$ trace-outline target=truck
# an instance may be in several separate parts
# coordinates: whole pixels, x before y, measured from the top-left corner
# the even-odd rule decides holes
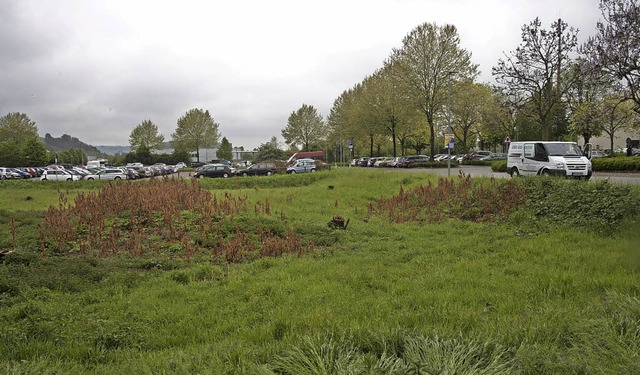
[[[311,159],[315,160],[324,161],[325,159],[325,153],[322,151],[301,151],[293,154],[287,161],[287,165],[293,164],[296,160],[303,159]]]
[[[510,142],[507,160],[507,171],[512,177],[521,176],[540,176],[549,175],[562,176],[568,178],[590,179],[593,173],[591,159],[592,148],[590,144],[586,144],[583,151],[576,142],[544,141],[526,141],[522,142]]]

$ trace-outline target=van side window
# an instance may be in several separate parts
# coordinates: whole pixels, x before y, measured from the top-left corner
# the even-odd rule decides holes
[[[535,159],[535,155],[534,144],[530,143],[526,143],[524,146],[524,157],[531,159]]]

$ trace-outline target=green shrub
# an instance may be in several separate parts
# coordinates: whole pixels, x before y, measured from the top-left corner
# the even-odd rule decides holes
[[[446,168],[449,166],[447,162],[448,161],[437,161],[435,162],[422,162],[410,164],[408,167],[411,168]],[[452,161],[450,165],[452,167],[457,167],[458,165],[456,162]]]
[[[506,172],[507,170],[507,161],[505,160],[499,160],[491,162],[491,167],[492,171],[499,172]]]
[[[478,160],[465,160],[461,163],[464,165],[483,166],[487,166],[491,165],[492,162],[490,161]]]
[[[619,157],[614,157],[596,158],[592,159],[592,166],[594,171],[640,171],[640,157],[635,157],[617,156]]]
[[[518,180],[526,190],[527,202],[527,208],[537,217],[551,222],[565,224],[569,226],[589,229],[604,233],[614,231],[625,220],[634,219],[640,212],[640,190],[635,186],[610,183],[606,180],[589,182],[554,178],[526,177]]]

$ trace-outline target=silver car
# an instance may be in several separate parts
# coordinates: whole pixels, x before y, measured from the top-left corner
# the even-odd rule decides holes
[[[94,174],[90,174],[84,177],[87,180],[126,180],[128,175],[120,169],[114,168],[108,168],[99,171]]]
[[[42,174],[40,178],[41,180],[60,181],[76,181],[80,180],[80,176],[69,172],[65,170],[61,169],[52,169],[48,170],[45,170]]]

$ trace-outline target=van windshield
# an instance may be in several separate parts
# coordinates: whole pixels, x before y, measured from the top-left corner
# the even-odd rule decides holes
[[[544,145],[549,156],[582,156],[582,152],[578,145],[574,143],[548,143]]]

